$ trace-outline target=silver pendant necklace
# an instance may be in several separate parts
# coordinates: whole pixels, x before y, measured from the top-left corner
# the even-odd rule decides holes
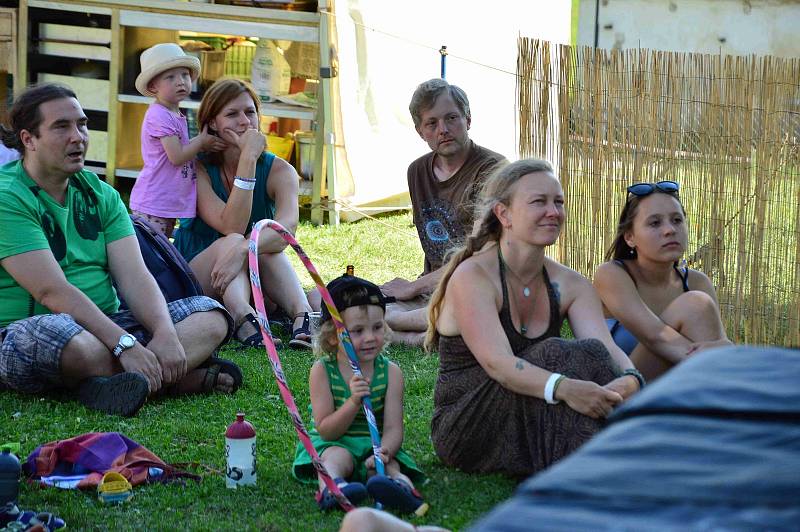
[[[508,266],[503,257],[502,252],[498,242],[498,255],[501,269],[510,273],[523,285],[522,294],[524,298],[528,298],[531,296],[532,292],[529,286],[541,275],[541,271],[537,272],[528,283],[525,283],[516,272],[515,272]],[[527,332],[527,325],[525,324],[522,316],[520,316],[520,333],[524,336]],[[516,296],[515,299],[515,304],[518,309],[520,309],[520,305],[516,301]]]
[[[522,315],[520,315],[520,331],[523,336],[527,334],[527,325],[524,320]],[[529,297],[530,291],[528,287],[523,288],[523,297]],[[517,307],[521,312],[521,307],[518,301],[514,301]],[[533,308],[534,303],[535,302],[531,301],[531,307]],[[525,293],[527,290],[527,294]]]
[[[536,272],[529,282],[524,282],[521,277],[508,266],[504,259],[501,251],[498,244],[498,253],[500,261],[505,270],[507,270],[522,286],[522,295],[526,298],[530,297],[532,292],[529,286],[541,275],[541,271]]]

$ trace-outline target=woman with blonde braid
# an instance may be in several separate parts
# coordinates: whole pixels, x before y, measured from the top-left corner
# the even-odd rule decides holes
[[[545,248],[556,241],[565,218],[563,191],[549,162],[529,158],[508,165],[495,172],[486,182],[477,218],[479,226],[449,261],[430,303],[426,348],[439,347],[440,367],[435,391],[432,438],[436,453],[444,463],[469,472],[498,472],[514,477],[529,476],[570,453],[591,437],[616,406],[640,388],[644,380],[610,337],[603,319],[600,301],[588,279],[544,255]],[[566,317],[577,340],[559,339],[562,322]]]

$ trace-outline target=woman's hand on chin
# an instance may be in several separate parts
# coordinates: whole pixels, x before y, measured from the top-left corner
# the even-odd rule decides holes
[[[266,148],[266,138],[261,132],[254,128],[250,128],[244,131],[241,135],[236,133],[233,129],[226,128],[221,133],[222,138],[231,145],[238,147],[242,155],[249,155],[257,158]]]

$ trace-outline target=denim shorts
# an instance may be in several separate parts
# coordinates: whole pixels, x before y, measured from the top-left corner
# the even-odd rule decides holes
[[[27,393],[35,393],[63,387],[63,378],[61,372],[61,353],[65,345],[76,335],[84,330],[69,314],[43,314],[17,321],[0,330],[0,389],[8,388]],[[177,323],[196,312],[202,312],[219,309],[226,318],[228,331],[224,344],[232,334],[233,320],[221,304],[207,296],[194,296],[168,303],[168,309],[173,323]],[[135,336],[139,342],[145,345],[151,340],[151,335],[136,319],[130,311],[126,310],[110,315],[110,319],[122,328]]]
[[[606,318],[606,323],[612,338],[618,347],[624,351],[629,357],[639,343],[637,338],[630,333],[618,320],[611,318]]]

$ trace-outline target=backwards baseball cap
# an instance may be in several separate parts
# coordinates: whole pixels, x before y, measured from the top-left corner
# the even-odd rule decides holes
[[[379,287],[371,282],[353,275],[344,274],[328,283],[327,288],[339,313],[350,307],[365,305],[376,305],[381,307],[385,312],[386,304],[394,302],[396,298],[384,296]],[[322,312],[321,321],[324,322],[332,318],[326,304],[322,304]]]

